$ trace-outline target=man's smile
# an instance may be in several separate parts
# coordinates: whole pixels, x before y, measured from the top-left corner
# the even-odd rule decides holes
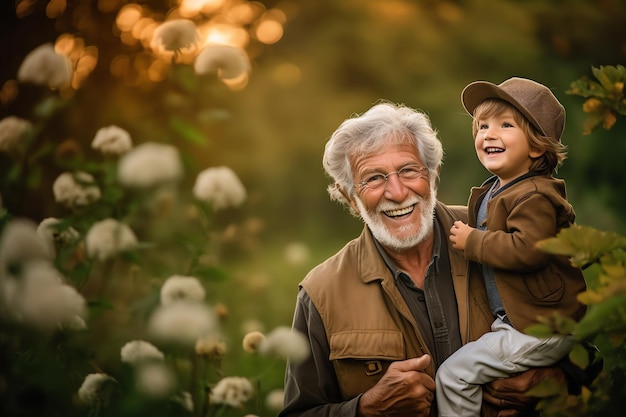
[[[415,208],[416,204],[413,204],[413,205],[403,208],[396,209],[392,210],[384,211],[382,212],[388,217],[395,218],[407,215],[413,212]]]

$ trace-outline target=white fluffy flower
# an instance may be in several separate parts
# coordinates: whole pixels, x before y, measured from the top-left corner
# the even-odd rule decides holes
[[[254,389],[252,384],[246,377],[225,377],[220,380],[212,390],[210,396],[211,403],[216,404],[224,404],[233,407],[241,407],[244,403],[252,398],[254,394]]]
[[[175,275],[168,278],[164,283],[161,289],[160,296],[161,302],[164,306],[178,301],[203,301],[205,297],[205,289],[196,277]]]
[[[137,243],[137,239],[134,233],[130,227],[111,218],[108,218],[93,224],[87,233],[86,238],[86,242],[87,252],[89,256],[97,258],[102,261],[111,258],[120,252],[133,248]]]
[[[88,327],[86,322],[82,317],[78,316],[68,318],[64,323],[63,322],[61,327],[64,329],[73,331],[77,331],[84,330]]]
[[[12,297],[13,309],[12,313],[16,320],[44,331],[51,331],[58,328],[71,328],[77,317],[84,318],[87,312],[85,299],[72,287],[63,283],[63,277],[49,261],[31,261],[23,266],[19,283],[15,288]]]
[[[177,384],[176,378],[173,372],[162,362],[146,362],[136,367],[135,379],[137,390],[147,396],[155,398],[166,398],[173,394]]]
[[[308,358],[310,354],[310,348],[306,337],[301,333],[285,326],[279,326],[270,332],[260,346],[259,350],[262,354],[278,356],[296,363],[302,362]]]
[[[120,155],[129,151],[132,147],[132,142],[130,134],[126,130],[114,125],[101,128],[97,131],[91,144],[92,148],[100,151],[104,154],[113,155]]]
[[[291,242],[285,249],[285,260],[290,264],[295,266],[300,265],[308,261],[310,257],[310,253],[309,249],[307,245],[301,242]]]
[[[246,334],[243,339],[242,343],[244,351],[250,353],[257,353],[260,347],[265,339],[265,335],[258,331],[253,331]]]
[[[229,45],[215,44],[208,44],[200,53],[196,58],[194,65],[194,69],[197,74],[202,75],[212,73],[216,73],[220,79],[232,79],[237,78],[249,72],[251,67],[249,58],[247,54],[243,49]]]
[[[72,227],[67,228],[61,231],[59,231],[56,227],[60,222],[60,220],[52,216],[41,221],[37,228],[37,232],[44,240],[48,246],[51,258],[56,257],[56,249],[57,245],[64,245],[76,240],[80,237],[79,233]]]
[[[198,339],[205,336],[218,334],[218,321],[213,310],[203,304],[195,302],[180,302],[164,305],[157,308],[150,318],[148,330],[155,338],[165,342],[170,342],[192,346],[195,344]]]
[[[182,176],[183,170],[178,150],[174,146],[163,144],[149,142],[137,146],[121,157],[118,167],[118,176],[120,183],[126,186],[131,187],[145,188],[177,180]]]
[[[279,411],[283,409],[284,405],[284,389],[274,389],[267,394],[265,402],[268,409],[275,411]]]
[[[96,184],[93,176],[85,172],[79,171],[74,173],[66,172],[61,174],[55,181],[53,185],[53,192],[55,197],[55,201],[68,207],[84,206],[92,203],[100,199],[101,195],[101,191]]]
[[[211,358],[219,358],[223,356],[227,351],[226,343],[222,341],[214,335],[208,335],[210,336],[205,336],[197,340],[195,346],[195,353],[200,356],[205,356]]]
[[[164,354],[151,343],[141,340],[135,340],[125,344],[121,349],[121,359],[122,361],[133,365],[145,361],[164,360]]]
[[[15,116],[9,116],[0,120],[0,152],[14,153],[23,150],[25,144],[24,142],[24,138],[33,128],[32,123],[28,121]]]
[[[8,223],[4,228],[0,237],[0,280],[3,275],[7,274],[10,267],[32,260],[43,259],[50,259],[49,251],[45,241],[37,232],[37,227],[35,223],[28,219],[18,218]]]
[[[192,395],[188,392],[186,391],[172,397],[173,401],[180,403],[184,409],[191,413],[193,413],[194,409],[194,405]]]
[[[78,391],[79,400],[86,404],[93,404],[99,402],[105,402],[107,395],[106,384],[116,381],[105,373],[92,373],[87,375]]]
[[[66,56],[56,53],[52,44],[46,43],[36,48],[27,55],[18,70],[17,77],[19,81],[31,83],[57,89],[70,84],[72,77],[72,69],[70,60]]]
[[[168,51],[175,52],[181,49],[193,46],[198,38],[198,36],[195,25],[191,20],[183,19],[174,19],[163,23],[156,28],[153,33],[153,39],[151,45],[153,49],[158,50],[162,49]]]
[[[193,193],[195,197],[208,203],[216,210],[238,206],[243,203],[246,197],[246,190],[237,176],[229,167],[214,167],[206,169],[198,174],[193,189]]]

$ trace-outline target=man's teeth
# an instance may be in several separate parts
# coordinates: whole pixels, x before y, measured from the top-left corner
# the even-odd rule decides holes
[[[393,210],[383,212],[388,216],[391,217],[395,217],[411,213],[414,209],[414,206],[409,206],[409,207]]]

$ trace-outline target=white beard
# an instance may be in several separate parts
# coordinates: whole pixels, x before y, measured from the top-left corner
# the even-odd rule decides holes
[[[371,231],[374,237],[384,246],[399,251],[407,250],[416,246],[424,240],[430,234],[433,229],[434,210],[436,202],[436,193],[431,190],[430,197],[426,200],[416,195],[412,196],[403,203],[390,205],[389,202],[382,203],[377,206],[375,212],[369,212],[357,195],[355,199],[360,215]],[[416,234],[403,238],[399,238],[393,235],[382,221],[381,216],[385,216],[383,212],[396,208],[406,207],[417,203],[416,209],[420,211],[419,221],[420,226]]]

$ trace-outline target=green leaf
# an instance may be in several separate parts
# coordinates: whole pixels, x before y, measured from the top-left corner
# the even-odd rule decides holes
[[[622,249],[626,248],[626,237],[614,232],[605,232],[586,226],[574,225],[566,229],[562,229],[556,237],[544,240],[537,243],[537,247],[545,252],[558,255],[570,256],[572,259],[572,264],[576,266],[583,266],[598,259],[602,255],[617,249]]]
[[[553,378],[546,378],[531,388],[526,392],[527,395],[539,398],[544,398],[557,395],[565,390],[566,388],[564,385]]]
[[[594,75],[605,89],[610,91],[613,87],[613,82],[605,70],[605,67],[601,66],[602,67],[594,67],[593,66],[592,71]]]
[[[111,301],[107,298],[101,297],[101,298],[88,301],[88,305],[91,310],[114,310],[114,307]]]
[[[582,345],[577,343],[573,347],[570,352],[569,357],[570,361],[577,366],[582,369],[586,369],[589,365],[589,355],[586,349]]]
[[[584,340],[594,337],[598,332],[602,332],[605,327],[613,323],[618,319],[620,315],[623,316],[626,308],[626,293],[622,293],[589,307],[586,314],[577,325],[575,334],[579,340]]]
[[[208,141],[207,137],[198,129],[191,125],[190,123],[179,117],[173,117],[170,121],[170,126],[173,131],[179,135],[184,139],[191,143],[201,145],[206,145]]]
[[[191,275],[203,280],[212,281],[222,281],[227,280],[228,276],[225,271],[221,269],[216,267],[206,266],[195,266],[191,271]]]
[[[552,336],[554,333],[549,325],[541,323],[542,324],[535,324],[528,327],[524,329],[524,333],[534,336],[538,338],[544,338]]]

